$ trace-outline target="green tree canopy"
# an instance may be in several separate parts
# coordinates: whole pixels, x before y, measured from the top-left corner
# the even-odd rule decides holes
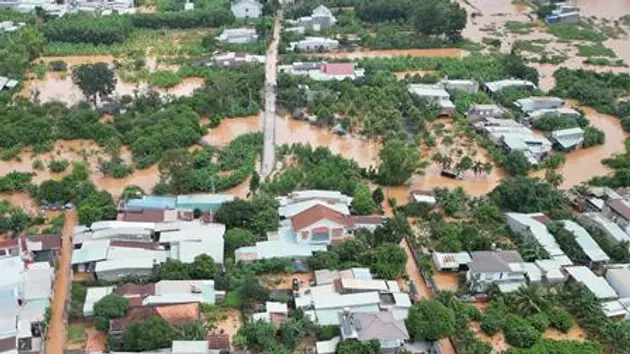
[[[72,77],[73,82],[82,90],[83,94],[95,104],[96,104],[98,98],[104,99],[110,95],[115,89],[117,81],[113,71],[109,68],[107,63],[97,63],[93,64],[85,64],[77,66],[73,68]]]
[[[445,306],[440,302],[436,300],[422,300],[413,305],[410,310],[406,321],[406,325],[410,335],[414,338],[430,340],[436,340],[450,336],[455,331],[455,316],[453,311]]]
[[[176,335],[176,331],[161,317],[155,316],[149,320],[132,322],[126,329],[122,338],[122,350],[126,351],[137,352],[147,351],[164,348],[170,348],[172,342]]]
[[[373,214],[376,210],[377,206],[372,197],[371,193],[369,189],[366,185],[360,183],[356,185],[354,192],[351,207],[352,207],[352,211],[358,215],[369,215]]]
[[[402,140],[398,139],[390,139],[385,144],[379,153],[380,163],[378,167],[378,173],[376,178],[379,183],[384,185],[395,186],[400,185],[407,181],[415,173],[421,172],[426,164],[421,159],[419,149],[414,146],[406,146]]]

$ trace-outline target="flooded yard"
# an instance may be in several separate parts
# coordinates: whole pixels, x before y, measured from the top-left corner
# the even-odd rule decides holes
[[[439,290],[444,291],[451,291],[456,292],[459,286],[458,273],[456,272],[442,272],[436,271],[433,278]]]

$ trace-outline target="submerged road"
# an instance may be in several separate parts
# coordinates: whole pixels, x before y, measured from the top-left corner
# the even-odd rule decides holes
[[[46,344],[46,354],[63,354],[64,344],[65,346],[67,325],[66,321],[67,317],[67,309],[69,297],[69,291],[71,283],[71,258],[73,245],[72,236],[77,217],[76,216],[76,211],[73,210],[65,213],[65,224],[62,232],[61,249],[59,260],[59,266],[56,275],[54,291],[54,295],[51,306],[52,316],[48,330],[48,340]]]
[[[276,98],[277,76],[277,66],[278,48],[280,37],[281,24],[283,15],[282,10],[279,10],[274,25],[272,39],[266,54],[265,69],[264,97],[265,105],[263,115],[263,125],[264,141],[262,161],[261,174],[263,178],[271,174],[275,168],[276,162],[275,154],[276,140]]]

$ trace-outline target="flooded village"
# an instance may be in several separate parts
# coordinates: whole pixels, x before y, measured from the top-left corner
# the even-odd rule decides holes
[[[0,148],[0,263],[10,276],[0,286],[7,289],[7,311],[0,311],[0,353],[162,353],[185,354],[238,353],[304,353],[329,354],[426,353],[453,354],[630,353],[630,143],[630,2],[623,0],[411,0],[271,1],[253,0],[161,1],[55,2],[18,0],[0,8],[0,46],[14,52],[16,59],[0,57],[0,123],[7,131]],[[431,10],[437,13],[433,29],[424,25]]]

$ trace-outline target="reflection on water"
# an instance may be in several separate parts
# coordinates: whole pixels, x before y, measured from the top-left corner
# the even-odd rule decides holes
[[[316,53],[312,55],[320,57],[337,58],[357,59],[366,58],[391,57],[409,56],[424,57],[444,57],[459,58],[465,56],[465,51],[455,48],[438,48],[434,49],[410,49],[400,50],[396,49],[390,50],[368,50],[348,52],[322,53]]]

